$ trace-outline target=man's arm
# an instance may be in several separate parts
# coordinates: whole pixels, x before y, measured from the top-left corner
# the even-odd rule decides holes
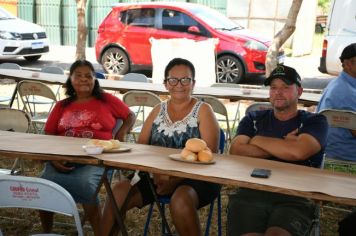
[[[353,137],[356,137],[356,130],[350,130],[351,133]]]
[[[287,135],[284,139],[275,138],[260,136],[256,136],[251,139],[250,144],[254,145],[271,154],[271,155],[283,160],[290,161],[297,161],[306,160],[319,151],[320,151],[321,147],[320,143],[313,136],[306,133],[303,133],[297,136],[295,130]]]
[[[232,140],[230,148],[229,153],[235,155],[240,155],[253,157],[260,158],[267,158],[271,156],[269,153],[257,146],[253,145],[249,143],[251,139],[249,136],[243,135],[238,135]]]

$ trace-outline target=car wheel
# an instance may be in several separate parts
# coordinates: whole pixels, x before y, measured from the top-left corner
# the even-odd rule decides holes
[[[109,74],[118,74],[122,75],[127,73],[129,70],[129,61],[127,56],[125,52],[122,50],[118,48],[114,47],[107,49],[104,53],[101,59],[101,63],[105,72]]]
[[[28,61],[33,62],[39,60],[41,57],[41,55],[36,55],[38,56],[25,56],[24,58]]]
[[[241,82],[244,73],[242,64],[241,63],[237,58],[229,55],[225,55],[218,58],[217,63],[217,81],[220,83],[237,83]]]

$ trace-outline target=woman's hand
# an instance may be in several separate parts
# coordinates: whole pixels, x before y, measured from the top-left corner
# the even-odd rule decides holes
[[[69,167],[65,165],[68,162],[66,161],[52,161],[51,163],[55,168],[57,171],[62,172],[69,172],[73,170],[75,168],[73,167]]]
[[[173,193],[177,185],[181,180],[181,178],[174,177],[165,175],[154,175],[153,180],[154,180],[154,184],[158,187],[156,189],[157,194],[162,195],[167,195]]]

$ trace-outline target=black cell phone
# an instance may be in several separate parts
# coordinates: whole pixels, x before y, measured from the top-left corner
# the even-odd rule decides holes
[[[251,176],[251,177],[264,178],[268,178],[271,174],[271,170],[267,169],[262,169],[256,168],[252,171]]]

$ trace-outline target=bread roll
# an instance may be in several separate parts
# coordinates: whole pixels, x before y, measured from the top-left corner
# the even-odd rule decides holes
[[[89,140],[87,144],[89,145],[93,145],[103,147],[104,150],[109,150],[113,148],[113,146],[112,142],[107,140],[106,140],[93,139]]]
[[[182,159],[190,161],[197,161],[197,154],[196,154],[185,148],[181,151],[181,155]]]
[[[203,150],[202,149],[199,153],[198,151],[198,160],[201,162],[211,162],[213,159],[213,155],[211,151],[207,149]]]
[[[113,145],[113,149],[119,149],[120,147],[120,141],[119,140],[111,139],[110,141]]]
[[[207,146],[206,142],[204,140],[196,138],[190,138],[192,139],[188,139],[185,145],[185,148],[193,152],[198,152],[205,149]]]

